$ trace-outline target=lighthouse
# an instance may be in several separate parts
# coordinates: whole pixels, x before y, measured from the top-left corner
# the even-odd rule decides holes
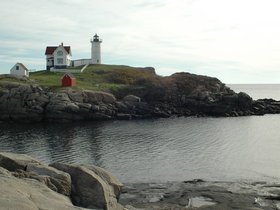
[[[94,64],[101,64],[101,45],[102,41],[96,33],[91,40],[92,41],[90,41],[92,45],[91,48],[91,63]]]

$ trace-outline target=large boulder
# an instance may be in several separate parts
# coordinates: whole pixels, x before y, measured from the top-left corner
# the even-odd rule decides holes
[[[23,154],[17,154],[6,152],[1,152],[0,155],[0,167],[2,167],[10,171],[15,171],[19,169],[24,170],[26,170],[27,165],[30,164],[41,164],[37,160],[27,155]]]
[[[100,91],[93,91],[87,90],[83,93],[85,93],[87,97],[87,102],[93,104],[97,104],[101,103],[108,104],[113,104],[117,101],[116,100],[115,96],[109,93],[104,92]]]
[[[86,96],[83,92],[83,91],[76,90],[72,89],[67,89],[67,90],[66,94],[67,93],[69,98],[73,101],[76,102],[83,103],[84,99]]]
[[[243,92],[239,92],[241,93],[238,93],[238,105],[241,110],[247,110],[251,109],[253,101],[251,97],[247,94]]]
[[[5,88],[0,94],[1,95],[0,100],[0,119],[5,120],[10,120],[20,122],[34,122],[43,121],[44,107],[48,102],[48,96],[46,96],[44,91],[41,88],[26,84],[15,84],[13,83],[9,84],[5,84],[1,83],[1,86]]]
[[[70,199],[63,195],[57,193],[51,190],[42,183],[36,180],[32,179],[20,179],[15,177],[8,171],[0,166],[0,205],[0,210],[14,209],[15,210],[34,210],[43,209],[62,210],[60,209],[69,210],[82,210],[83,208],[76,207],[72,204]]]
[[[222,101],[225,105],[226,104],[237,106],[238,102],[238,95],[234,93],[235,94],[226,94],[222,95]]]
[[[123,186],[123,185],[119,180],[118,178],[117,178],[109,172],[105,170],[102,168],[96,166],[84,165],[80,165],[92,171],[100,177],[109,185],[114,189],[114,192],[117,199],[119,199],[120,193],[121,195],[121,190]]]
[[[27,172],[36,173],[37,175],[45,177],[47,181],[45,181],[46,185],[50,185],[51,188],[55,191],[61,194],[68,196],[70,196],[71,192],[71,177],[69,174],[62,171],[60,171],[52,167],[46,165],[40,164],[28,163],[26,169]]]
[[[135,103],[142,101],[141,100],[141,98],[137,96],[132,95],[128,95],[124,97],[123,100],[125,103],[132,103],[130,102]]]
[[[77,103],[72,101],[69,97],[68,93],[64,92],[56,92],[58,93],[54,93],[50,96],[50,100],[45,109],[46,113],[45,116],[48,122],[49,121],[56,121],[61,122],[68,121],[83,120],[84,116],[80,114],[80,108],[78,105],[78,101]]]
[[[114,210],[123,209],[123,207],[118,204],[117,199],[119,195],[121,184],[117,179],[107,172],[96,167],[86,166],[77,166],[60,163],[54,163],[49,165],[50,166],[70,174],[72,181],[72,200],[75,205],[80,206],[87,208],[100,208],[108,210]]]
[[[43,164],[29,156],[22,154],[17,154],[6,152],[0,152],[0,166],[12,172],[14,172],[14,176],[25,178],[31,178],[43,182],[51,189],[59,193],[69,196],[71,193],[71,179],[70,175],[64,172],[48,166]]]
[[[128,119],[140,117],[140,116],[145,117],[151,114],[151,110],[147,102],[142,101],[140,97],[133,95],[127,95],[121,100],[123,101],[116,102],[116,106],[118,111],[117,118],[120,119]]]

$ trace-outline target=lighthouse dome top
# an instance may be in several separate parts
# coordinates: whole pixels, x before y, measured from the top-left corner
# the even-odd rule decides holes
[[[100,40],[99,37],[96,33],[93,37],[93,40],[91,41],[96,42],[102,42],[101,38]]]

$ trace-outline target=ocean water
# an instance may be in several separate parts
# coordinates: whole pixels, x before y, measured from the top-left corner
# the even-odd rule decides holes
[[[254,100],[267,98],[271,98],[276,100],[280,100],[280,84],[249,84],[251,85],[245,84],[228,84],[229,87],[236,92],[245,92],[249,94]]]
[[[96,122],[83,122],[64,124],[0,124],[0,151],[8,151],[29,154],[46,163],[57,161],[68,163],[81,163],[98,165],[112,172],[124,182],[154,182],[181,181],[200,178],[205,180],[220,181],[279,181],[280,177],[280,115],[266,115],[264,116],[257,116],[230,118],[215,118],[207,117],[203,118],[187,117],[151,120],[116,121]],[[246,87],[242,86],[240,90],[246,92]],[[255,90],[251,85],[248,89]],[[276,93],[268,92],[271,96]]]

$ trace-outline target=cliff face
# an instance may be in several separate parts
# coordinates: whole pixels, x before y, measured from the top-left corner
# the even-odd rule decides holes
[[[253,101],[251,97],[245,93],[236,93],[216,78],[186,73],[177,73],[167,77],[154,77],[140,80],[142,86],[137,86],[137,82],[114,93],[119,99],[128,94],[133,94],[147,101],[149,105],[153,107],[152,116],[167,117],[171,115],[184,116],[196,115],[205,116],[239,116],[272,113],[279,113],[280,111],[279,107],[273,101],[272,104],[262,100],[258,101]],[[266,104],[263,106],[260,104]]]
[[[83,90],[68,88],[52,90],[50,89],[44,89],[37,85],[31,84],[23,84],[8,82],[0,82],[0,120],[5,121],[28,122],[53,121],[99,120],[110,119],[120,119],[143,118],[155,117],[186,116],[196,115],[203,116],[239,116],[270,113],[280,113],[280,104],[273,100],[265,100],[253,101],[252,98],[245,93],[236,93],[215,78],[185,73],[177,73],[168,77],[153,76],[136,80],[131,84],[116,90],[111,93],[99,91]]]

